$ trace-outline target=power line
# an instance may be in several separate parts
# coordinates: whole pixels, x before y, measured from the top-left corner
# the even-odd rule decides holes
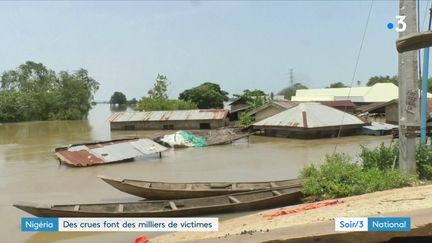
[[[355,78],[357,71],[360,58],[363,47],[364,42],[368,27],[373,7],[374,0],[371,0],[371,2],[367,18],[366,22],[361,41],[356,60],[353,73],[351,80],[347,98],[349,99],[350,97],[351,91]],[[343,121],[344,120],[347,109],[347,107],[345,107],[342,117],[341,126],[340,124],[339,129],[337,137],[338,139],[340,136],[342,131],[342,127]],[[334,153],[335,153],[337,148],[337,144],[335,144]]]

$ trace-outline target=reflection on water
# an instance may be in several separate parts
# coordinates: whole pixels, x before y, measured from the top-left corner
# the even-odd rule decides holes
[[[53,149],[58,146],[74,143],[130,136],[156,136],[162,134],[162,131],[117,131],[111,134],[107,120],[113,111],[108,104],[100,104],[91,110],[88,121],[63,121],[15,123],[0,125],[0,193],[0,208],[2,241],[11,242],[91,242],[131,242],[142,233],[63,233],[49,234],[43,233],[33,234],[20,232],[20,218],[30,215],[10,206],[17,201],[25,201],[45,203],[58,203],[101,202],[139,200],[139,198],[118,191],[96,178],[97,175],[166,181],[247,181],[288,179],[296,177],[303,166],[311,162],[319,163],[326,153],[332,153],[336,146],[338,151],[353,155],[359,152],[359,144],[371,147],[383,141],[390,142],[391,137],[369,137],[363,136],[334,139],[302,140],[275,138],[254,136],[250,138],[250,142],[241,142],[236,144],[195,149],[168,150],[160,160],[157,155],[138,159],[134,162],[114,164],[84,168],[73,168],[58,164],[53,155]]]

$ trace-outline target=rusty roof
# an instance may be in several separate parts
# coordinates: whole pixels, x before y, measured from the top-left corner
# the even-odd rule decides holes
[[[97,143],[72,145],[64,148],[56,149],[56,155],[61,161],[73,166],[85,166],[115,162],[131,159],[136,157],[154,153],[158,153],[166,150],[167,148],[149,139],[129,139],[118,141],[106,141]]]
[[[108,120],[110,122],[116,122],[139,121],[163,121],[170,120],[168,121],[191,120],[221,120],[226,118],[228,114],[228,111],[223,109],[204,109],[202,110],[182,110],[160,111],[134,112],[119,112],[112,114]]]
[[[369,103],[371,104],[361,106],[357,108],[357,110],[363,113],[366,112],[368,112],[382,108],[397,101],[396,99],[395,99],[388,102],[379,102]]]

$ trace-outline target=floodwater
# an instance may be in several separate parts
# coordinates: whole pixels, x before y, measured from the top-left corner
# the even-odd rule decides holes
[[[347,153],[355,157],[360,149],[360,144],[370,147],[375,146],[382,142],[389,143],[391,139],[389,136],[381,137],[361,136],[332,139],[304,140],[284,139],[254,136],[249,139],[230,145],[172,150],[163,153],[162,159],[152,156],[129,162],[82,168],[74,168],[59,164],[54,157],[53,148],[73,143],[131,136],[155,135],[155,132],[110,132],[107,119],[112,112],[109,105],[99,104],[91,110],[88,121],[59,121],[0,124],[0,228],[1,242],[131,242],[140,235],[156,235],[152,233],[139,232],[115,233],[26,233],[20,231],[20,219],[31,215],[12,207],[13,203],[22,201],[53,204],[72,203],[81,203],[140,200],[139,198],[118,191],[98,179],[98,175],[162,181],[250,181],[290,179],[298,176],[299,171],[304,165],[321,162],[325,154],[335,151]],[[232,215],[221,215],[222,218],[232,217]]]

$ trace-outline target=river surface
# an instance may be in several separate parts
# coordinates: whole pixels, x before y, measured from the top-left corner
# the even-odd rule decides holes
[[[370,147],[375,146],[382,142],[389,143],[392,137],[360,136],[328,139],[306,140],[285,139],[256,136],[238,142],[234,144],[210,147],[169,150],[163,153],[163,157],[151,156],[131,162],[112,164],[82,168],[74,168],[59,164],[54,156],[53,149],[62,145],[130,136],[150,136],[158,132],[110,132],[108,118],[113,111],[109,105],[99,104],[91,110],[88,121],[55,121],[0,124],[0,230],[0,242],[130,242],[143,233],[151,236],[155,233],[138,232],[118,233],[26,233],[20,231],[20,218],[32,216],[11,206],[13,203],[22,201],[52,204],[135,201],[140,198],[120,192],[101,181],[97,176],[102,175],[117,177],[176,182],[187,181],[251,181],[288,179],[297,177],[301,168],[310,163],[320,163],[326,153],[343,152],[355,157],[360,149],[360,144]],[[222,219],[236,216],[237,214],[220,215]]]

